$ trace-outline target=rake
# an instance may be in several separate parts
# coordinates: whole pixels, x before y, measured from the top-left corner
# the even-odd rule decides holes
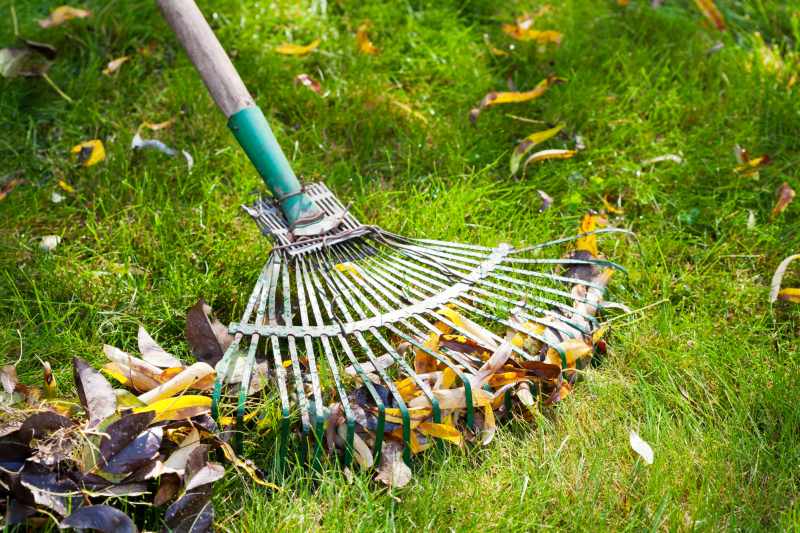
[[[441,322],[465,338],[491,349],[505,341],[494,330],[517,331],[557,350],[566,369],[566,353],[557,345],[565,339],[590,337],[597,324],[595,317],[575,307],[576,297],[564,285],[606,290],[574,272],[595,266],[623,269],[610,261],[589,257],[546,257],[548,253],[581,234],[519,249],[506,244],[489,247],[399,236],[376,226],[361,224],[322,182],[301,187],[267,123],[193,0],[157,0],[161,10],[199,72],[214,100],[225,114],[232,131],[273,195],[244,208],[274,246],[249,298],[240,322],[228,326],[234,340],[217,366],[212,411],[218,417],[223,388],[237,366],[243,367],[236,411],[236,445],[240,447],[247,394],[257,356],[266,355],[270,380],[276,385],[281,407],[279,462],[284,463],[293,419],[299,418],[302,433],[313,438],[315,458],[322,453],[327,412],[325,406],[332,397],[340,404],[347,425],[343,461],[350,464],[357,421],[353,395],[346,390],[352,375],[359,378],[377,412],[373,456],[379,458],[389,406],[400,411],[403,440],[408,443],[411,424],[408,407],[397,387],[398,380],[410,378],[430,403],[434,422],[441,422],[442,409],[426,378],[415,369],[408,353],[421,352],[453,371],[463,386],[466,399],[465,424],[473,427],[475,410],[469,377],[476,374],[483,361],[457,349],[432,349],[425,341]],[[526,362],[543,359],[513,345],[514,354]],[[545,326],[548,332],[538,335],[523,326],[524,321]],[[546,317],[555,311],[563,318],[555,324]],[[626,232],[614,227],[591,233]],[[554,273],[558,268],[570,275]]]

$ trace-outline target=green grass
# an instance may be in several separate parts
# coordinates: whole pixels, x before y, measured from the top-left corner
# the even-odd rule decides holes
[[[565,32],[562,47],[544,52],[519,42],[511,57],[492,57],[482,38],[488,32],[494,45],[509,44],[499,26],[541,3],[473,1],[329,2],[325,16],[308,3],[211,0],[201,4],[219,34],[303,180],[324,179],[361,219],[405,234],[480,243],[531,243],[573,233],[582,214],[602,207],[602,195],[622,195],[626,215],[617,223],[636,231],[640,242],[606,240],[605,253],[632,271],[611,284],[616,298],[645,311],[614,323],[609,354],[556,410],[533,424],[506,424],[488,449],[437,450],[414,462],[415,479],[406,489],[387,491],[358,474],[351,483],[331,466],[313,483],[308,472],[295,471],[280,493],[262,493],[234,478],[219,484],[216,496],[218,526],[226,530],[531,530],[540,528],[638,530],[794,529],[800,527],[800,488],[798,308],[767,304],[770,274],[781,258],[800,249],[800,201],[770,222],[776,188],[784,181],[800,190],[800,110],[797,91],[752,61],[755,31],[787,53],[800,51],[800,4],[795,0],[719,1],[732,30],[722,34],[708,27],[690,0],[672,0],[656,11],[640,0],[623,9],[612,1],[565,0],[535,26]],[[189,358],[183,335],[185,310],[202,294],[225,320],[237,319],[270,246],[238,207],[263,187],[150,0],[85,1],[95,16],[45,31],[35,24],[59,1],[16,1],[20,32],[28,38],[53,43],[61,52],[49,75],[76,102],[66,103],[41,79],[0,80],[0,177],[20,169],[27,181],[0,203],[0,358],[13,363],[22,353],[21,376],[31,384],[40,378],[36,357],[52,361],[65,395],[72,388],[68,362],[75,354],[100,363],[103,342],[133,349],[137,324],[142,323],[172,352]],[[508,176],[508,157],[517,140],[545,125],[522,122],[509,114],[566,127],[584,137],[587,148],[574,159],[534,165],[522,180]],[[466,114],[488,91],[505,89],[509,75],[520,89],[529,89],[551,72],[568,79],[537,101],[486,110],[472,128]],[[132,155],[128,145],[139,123],[179,117],[159,138],[194,155],[195,168],[155,153]],[[104,139],[109,159],[93,168],[77,168],[67,155],[73,144],[92,138]],[[733,146],[774,159],[757,177],[736,174]],[[286,40],[305,43],[321,37],[321,51],[301,59],[277,55],[272,48]],[[158,43],[152,57],[136,55],[112,78],[100,74],[106,62],[152,42]],[[655,448],[655,464],[644,467],[627,445],[632,428]],[[368,19],[378,56],[358,55],[353,34]],[[13,44],[9,0],[0,0],[0,45]],[[325,99],[291,82],[302,71],[321,81]],[[641,168],[640,161],[668,153],[680,153],[686,162]],[[78,191],[56,206],[49,199],[61,178]],[[39,251],[37,237],[58,233],[64,240],[52,254]],[[248,448],[254,458],[268,456],[271,441],[253,439]],[[552,209],[539,215],[538,188],[556,198]],[[426,120],[403,113],[391,100],[408,104]],[[565,135],[546,147],[572,147]]]

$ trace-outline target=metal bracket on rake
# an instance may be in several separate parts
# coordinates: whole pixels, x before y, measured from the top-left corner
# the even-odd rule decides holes
[[[413,360],[397,352],[397,343],[409,343],[410,353],[423,352],[454,372],[466,398],[465,423],[472,428],[475,408],[469,377],[477,372],[483,361],[455,350],[431,350],[424,342],[441,324],[489,349],[505,340],[496,331],[519,332],[559,351],[566,369],[566,356],[558,346],[564,339],[588,336],[597,324],[595,317],[572,304],[591,304],[569,290],[575,285],[606,290],[584,279],[552,273],[553,268],[622,268],[605,260],[541,257],[549,249],[559,252],[562,239],[520,250],[504,244],[493,248],[424,239],[410,239],[359,223],[321,182],[305,189],[327,214],[342,216],[342,225],[326,237],[294,242],[278,209],[263,199],[246,209],[264,233],[273,238],[275,246],[249,298],[240,322],[229,325],[234,341],[218,365],[212,408],[217,417],[223,386],[241,359],[245,365],[237,401],[235,443],[241,447],[245,401],[253,367],[259,354],[268,359],[269,377],[276,386],[281,405],[281,426],[278,459],[282,468],[287,452],[292,413],[298,413],[301,431],[312,438],[314,461],[322,456],[326,420],[333,415],[325,406],[338,403],[337,414],[346,420],[344,464],[351,462],[357,421],[362,424],[367,407],[375,418],[373,454],[377,463],[388,422],[386,410],[391,407],[400,413],[398,428],[407,445],[412,428],[408,405],[396,383],[409,378],[422,393],[432,410],[434,422],[441,422],[443,410],[426,377],[414,371]],[[524,360],[541,360],[543,356],[534,355],[514,346],[515,355]],[[540,335],[525,327],[524,322],[543,325],[546,331]],[[362,392],[357,395],[347,389],[357,375]],[[548,320],[557,312],[560,321]]]

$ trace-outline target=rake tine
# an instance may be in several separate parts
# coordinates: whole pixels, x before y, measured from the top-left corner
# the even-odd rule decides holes
[[[308,404],[305,392],[302,374],[298,357],[295,337],[290,335],[287,338],[288,349],[295,382],[295,392],[297,396],[297,401],[300,406],[301,418],[301,427],[304,434],[309,431],[310,422],[308,408]],[[290,273],[285,261],[282,268],[282,285],[283,307],[282,318],[284,325],[292,326],[291,287]]]
[[[281,403],[281,428],[278,461],[278,473],[282,475],[287,451],[290,421],[290,409],[286,379],[286,370],[282,363],[282,358],[279,337],[275,334],[270,337],[277,384]],[[277,299],[278,279],[283,261],[280,256],[276,256],[269,292],[268,317],[269,325],[274,326],[278,324],[277,309]],[[251,371],[254,360],[246,367]],[[249,371],[247,375],[249,385]]]
[[[340,377],[337,363],[328,336],[322,336],[321,340],[326,359],[344,412],[347,426],[347,440],[345,448],[344,465],[349,466],[353,445],[353,437],[355,429],[355,417]],[[324,299],[324,293],[316,282],[319,292],[313,290],[311,277],[305,261],[301,256],[298,260],[315,319],[317,325],[323,325],[323,319],[317,299],[317,295]],[[318,426],[320,430],[320,436],[324,425],[324,419],[322,413],[321,399],[320,403],[315,406],[318,414]],[[319,376],[312,376],[312,380],[316,380],[315,392],[319,386]],[[312,342],[309,334],[305,336],[307,346]],[[374,398],[378,396],[372,388],[370,391]],[[357,369],[363,375],[360,364]],[[325,299],[326,309],[330,306]],[[340,335],[340,342],[345,343]]]
[[[314,411],[312,429],[315,440],[314,457],[314,465],[318,462],[322,447],[322,438],[324,427],[323,401],[312,337],[306,334],[303,338],[309,374],[314,402]],[[306,302],[304,286],[304,278],[305,266],[303,261],[300,257],[296,262],[297,267],[295,275],[296,287],[301,323],[305,328],[309,326],[308,308],[306,306]],[[301,386],[303,394],[305,390],[301,379]]]

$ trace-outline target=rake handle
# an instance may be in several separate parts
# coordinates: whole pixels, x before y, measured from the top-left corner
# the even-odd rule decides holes
[[[255,103],[227,54],[211,29],[194,0],[156,0],[165,19],[172,29],[201,77],[214,101],[224,114],[228,118],[245,108],[255,106]]]
[[[215,102],[228,119],[228,125],[278,202],[289,225],[296,235],[314,236],[329,230],[332,222],[324,213],[305,193],[270,128],[268,122],[248,91],[227,54],[193,0],[156,0],[165,19],[176,35],[202,79]]]

